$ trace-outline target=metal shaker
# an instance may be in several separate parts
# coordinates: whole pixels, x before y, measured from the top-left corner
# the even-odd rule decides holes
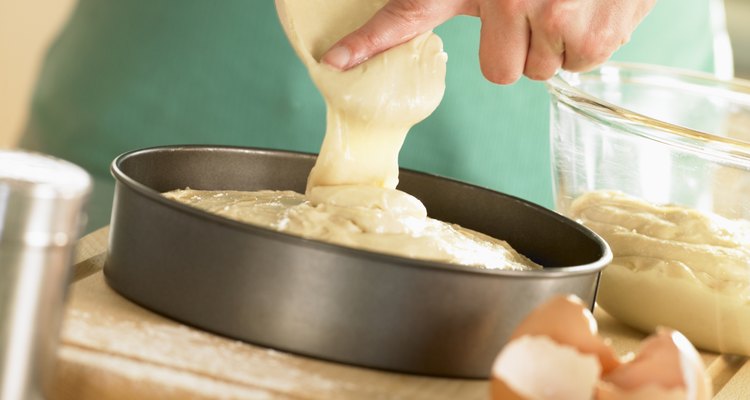
[[[70,280],[73,249],[85,221],[82,210],[91,188],[91,178],[82,168],[62,160],[39,154],[21,151],[0,150],[0,400],[24,400],[44,398],[52,381],[60,327],[68,284]]]

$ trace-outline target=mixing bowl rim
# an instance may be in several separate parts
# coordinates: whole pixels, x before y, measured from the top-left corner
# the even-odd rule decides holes
[[[708,73],[656,65],[624,62],[608,62],[595,69],[587,72],[577,72],[561,71],[545,82],[549,92],[556,98],[579,109],[587,115],[600,121],[611,123],[611,120],[602,119],[602,114],[625,120],[638,126],[656,129],[668,135],[665,139],[641,132],[637,134],[659,141],[690,148],[700,153],[709,153],[713,150],[703,146],[709,144],[718,144],[720,153],[730,156],[739,156],[746,161],[750,161],[750,142],[724,137],[653,118],[619,105],[604,100],[580,89],[570,82],[571,78],[582,76],[601,76],[602,71],[613,68],[618,71],[626,71],[641,74],[650,74],[672,78],[709,88],[708,83],[720,83],[722,88],[750,96],[750,81],[738,78],[724,79]],[[693,145],[688,145],[680,139],[688,139],[697,143]]]
[[[441,176],[403,168],[401,170],[411,173],[450,181],[482,190],[496,193],[533,208],[551,218],[560,218],[589,239],[594,241],[602,252],[598,259],[590,263],[563,267],[545,267],[541,270],[520,271],[500,270],[454,264],[444,262],[404,257],[345,246],[302,237],[239,221],[213,214],[167,198],[157,191],[137,181],[125,173],[119,166],[127,159],[146,153],[170,152],[192,150],[250,152],[307,156],[317,156],[313,153],[257,147],[218,145],[190,144],[186,145],[171,145],[148,147],[125,152],[117,156],[110,165],[110,171],[117,182],[134,191],[149,200],[192,217],[200,219],[247,234],[259,234],[269,238],[328,252],[342,253],[356,257],[367,257],[392,266],[407,267],[421,269],[425,268],[451,273],[478,275],[489,275],[499,277],[511,277],[525,279],[541,279],[572,276],[596,273],[600,271],[610,263],[613,257],[612,252],[607,242],[600,236],[588,228],[563,215],[521,198],[457,180]]]

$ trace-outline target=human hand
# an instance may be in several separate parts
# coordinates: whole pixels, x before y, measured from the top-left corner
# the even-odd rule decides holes
[[[381,52],[411,39],[419,34],[430,30],[456,15],[471,15],[481,18],[479,58],[482,72],[487,79],[498,84],[510,84],[519,79],[522,74],[534,80],[547,80],[560,68],[571,71],[586,71],[604,62],[620,47],[628,41],[632,32],[653,7],[655,0],[390,0],[370,21],[338,42],[320,60],[344,71]]]

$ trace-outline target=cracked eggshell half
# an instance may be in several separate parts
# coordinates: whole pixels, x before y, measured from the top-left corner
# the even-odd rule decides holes
[[[601,371],[601,366],[595,355],[581,353],[575,347],[559,344],[546,336],[530,336],[526,335],[512,341],[505,347],[493,365],[491,389],[491,398],[497,400],[553,399],[562,400],[570,400],[591,399],[595,391]]]
[[[598,335],[596,322],[592,314],[581,300],[573,296],[558,296],[537,308],[522,321],[493,364],[491,384],[491,399],[496,400],[576,400],[585,399],[608,400],[709,400],[712,395],[712,386],[699,354],[685,336],[674,330],[663,328],[644,340],[636,356],[624,363],[617,357],[609,342]]]
[[[605,377],[597,389],[597,400],[647,400],[651,399],[678,400],[688,399],[695,400],[709,400],[712,396],[712,385],[699,354],[686,337],[677,331],[660,327],[655,334],[645,339],[634,359],[621,365]]]
[[[597,325],[592,313],[580,299],[574,296],[556,296],[534,310],[520,323],[512,335],[510,341],[503,349],[493,365],[491,387],[492,399],[589,399],[593,397],[598,383],[602,375],[617,368],[620,363],[609,343],[599,336]]]

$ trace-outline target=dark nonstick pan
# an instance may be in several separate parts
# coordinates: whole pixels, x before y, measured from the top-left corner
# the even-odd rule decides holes
[[[593,306],[600,271],[612,258],[606,242],[588,229],[552,211],[511,196],[437,176],[401,170],[399,188],[423,200],[430,216],[459,224],[508,241],[514,248],[545,267],[542,271],[516,272],[487,270],[391,256],[309,240],[226,219],[162,197],[159,193],[179,188],[251,190],[268,189],[289,189],[303,192],[315,155],[262,149],[227,147],[181,146],[144,149],[122,154],[111,166],[116,183],[108,256],[104,271],[109,286],[136,303],[187,324],[236,339],[327,360],[403,372],[454,377],[487,378],[492,362],[518,322],[532,309],[555,294],[572,292]]]

